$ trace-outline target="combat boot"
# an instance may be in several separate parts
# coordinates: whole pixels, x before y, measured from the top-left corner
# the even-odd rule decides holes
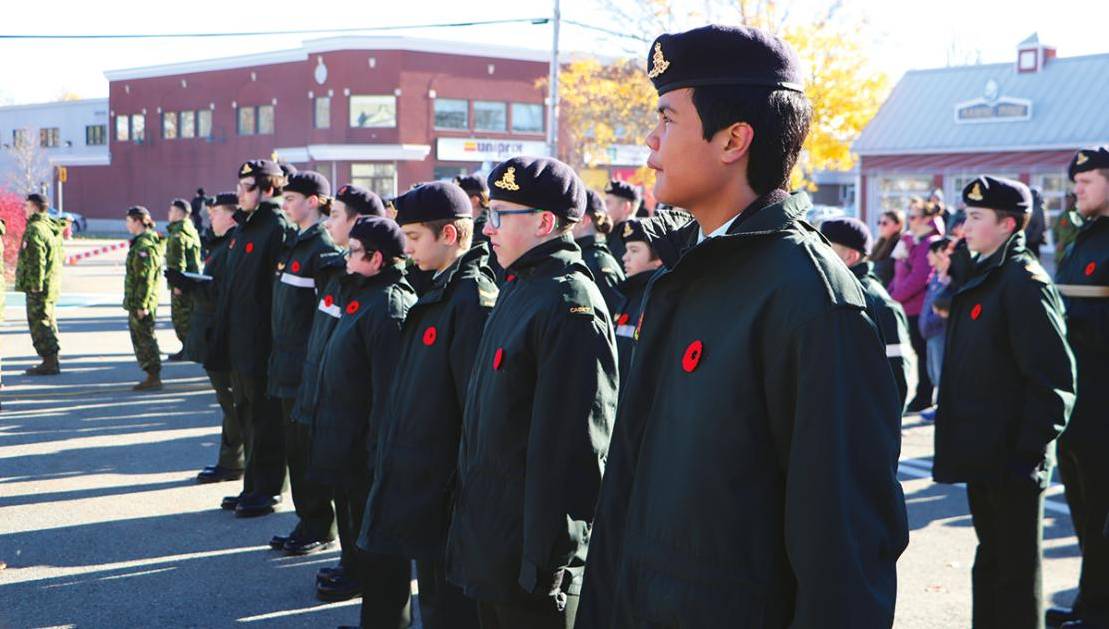
[[[25,371],[26,375],[42,376],[43,375],[56,375],[60,374],[60,368],[57,355],[53,355],[45,356],[40,364],[30,368]]]
[[[133,386],[132,389],[136,391],[157,390],[163,389],[159,371],[147,371],[147,378],[143,381]]]

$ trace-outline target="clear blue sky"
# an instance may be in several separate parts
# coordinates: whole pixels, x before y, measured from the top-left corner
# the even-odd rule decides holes
[[[409,0],[400,2],[323,0],[294,4],[273,2],[269,11],[258,3],[194,0],[184,3],[152,3],[148,1],[62,2],[8,2],[0,33],[52,33],[56,34],[204,32],[333,28],[549,16],[553,2],[544,0],[524,3],[444,0]],[[946,65],[954,50],[956,60],[1012,61],[1017,43],[1037,31],[1042,42],[1056,46],[1061,56],[1109,52],[1105,0],[1013,0],[1004,4],[985,0],[844,0],[844,14],[867,20],[861,34],[877,68],[896,78],[907,69]],[[0,104],[25,103],[53,100],[65,90],[85,97],[106,97],[105,70],[160,64],[297,47],[303,39],[328,36],[318,35],[221,39],[60,41],[0,40]],[[391,33],[549,49],[550,26],[510,25]],[[562,49],[617,54],[647,46],[564,25]],[[562,0],[564,18],[619,30],[603,3],[625,0]],[[705,7],[727,5],[723,0],[682,0],[671,3],[683,17],[680,25],[686,27],[704,23]],[[777,1],[794,21],[825,12],[829,0]]]

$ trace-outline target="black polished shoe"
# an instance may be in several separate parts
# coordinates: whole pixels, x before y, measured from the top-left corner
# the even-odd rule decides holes
[[[341,564],[333,567],[325,567],[318,570],[316,577],[317,582],[329,581],[338,578],[343,574],[344,570]]]
[[[1079,620],[1079,617],[1072,608],[1064,607],[1049,607],[1045,613],[1045,619],[1047,627],[1059,627],[1065,623],[1073,621]]]
[[[295,556],[306,555],[330,549],[335,544],[335,540],[313,540],[290,537],[285,543],[283,549],[286,554]]]
[[[905,412],[909,414],[919,413],[932,407],[931,401],[926,399],[913,399],[908,406]]]
[[[269,543],[271,549],[276,550],[283,550],[286,544],[293,538],[291,536],[274,535],[271,539]]]
[[[235,510],[242,496],[240,495],[233,496],[225,496],[221,501],[220,508],[224,510]]]
[[[245,518],[250,518],[262,516],[275,513],[275,505],[282,503],[282,496],[266,496],[250,495],[241,497],[235,509],[235,513],[236,517]]]
[[[177,362],[185,360],[184,349],[174,354],[170,354],[166,357],[168,362]]]
[[[317,583],[316,592],[317,598],[322,601],[329,602],[339,602],[353,599],[361,596],[361,591],[362,585],[360,581],[342,576],[339,578]]]
[[[196,481],[199,484],[205,484],[218,482],[240,480],[244,474],[243,470],[235,470],[219,466],[208,466],[197,474]]]

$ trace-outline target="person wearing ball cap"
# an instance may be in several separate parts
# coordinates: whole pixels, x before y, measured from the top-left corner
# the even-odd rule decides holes
[[[858,280],[863,289],[871,316],[878,328],[886,347],[886,355],[895,379],[903,409],[908,401],[908,392],[915,390],[917,356],[911,345],[909,322],[902,305],[891,297],[874,271],[874,264],[867,258],[872,244],[870,229],[861,221],[851,217],[839,217],[822,221],[820,231],[830,242],[833,250],[848,267]]]
[[[812,203],[804,192],[789,193],[789,178],[809,129],[812,109],[803,92],[804,75],[796,54],[782,38],[754,27],[712,25],[657,37],[646,52],[646,70],[659,95],[656,125],[646,138],[657,201],[687,210],[695,220],[679,223],[673,213],[642,219],[646,239],[667,265],[652,277],[638,325],[635,355],[625,380],[592,534],[578,629],[644,626],[882,627],[892,625],[896,598],[896,561],[909,540],[905,505],[896,474],[900,444],[900,400],[882,342],[858,282],[804,218]]]
[[[491,206],[485,231],[507,277],[478,345],[465,403],[454,505],[446,549],[447,578],[478,604],[483,627],[573,627],[591,524],[616,403],[618,383],[615,344],[610,315],[570,230],[584,216],[586,187],[568,165],[551,158],[515,157],[497,165],[489,175]]]
[[[482,331],[498,293],[486,245],[471,246],[474,221],[466,192],[454,183],[434,182],[423,184],[395,198],[397,219],[405,236],[405,252],[420,270],[434,273],[431,284],[408,313],[404,323],[389,408],[381,427],[373,484],[366,507],[366,514],[359,542],[360,549],[416,560],[422,622],[427,629],[453,628],[476,629],[479,625],[476,604],[446,580],[442,556],[450,519],[450,497],[457,461],[466,395]]]
[[[1044,495],[1053,471],[1055,443],[1070,418],[1076,391],[1074,359],[1068,346],[1061,297],[1037,259],[1026,249],[1023,229],[1030,219],[1032,200],[1028,187],[1021,182],[985,175],[971,180],[961,194],[966,207],[965,239],[973,257],[973,268],[952,296],[935,422],[934,481],[941,483],[966,483],[967,498],[978,542],[972,573],[974,627],[1043,627],[1042,567]]]
[[[347,255],[347,274],[341,278],[339,294],[331,305],[338,306],[339,318],[323,352],[319,370],[319,394],[315,404],[307,479],[333,488],[338,508],[342,546],[355,549],[373,476],[372,469],[378,453],[377,443],[387,410],[386,403],[396,369],[403,321],[417,296],[403,276],[404,234],[393,220],[375,215],[359,218],[350,231]],[[354,566],[344,566],[345,577],[362,585],[361,627],[399,627],[408,613],[410,561],[376,553],[361,553]],[[337,588],[320,585],[318,594],[326,594]]]

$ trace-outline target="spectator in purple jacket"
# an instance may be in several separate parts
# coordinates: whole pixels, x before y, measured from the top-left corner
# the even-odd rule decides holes
[[[942,237],[931,243],[927,254],[929,263],[933,270],[926,293],[919,319],[919,330],[926,343],[927,353],[926,359],[928,376],[933,383],[939,383],[945,345],[947,318],[950,307],[950,296],[948,292],[950,277],[947,272],[950,264],[948,249],[953,243],[948,237]],[[922,419],[929,421],[934,420],[935,410],[934,405],[929,409],[920,412]]]
[[[930,244],[943,235],[943,224],[940,219],[942,208],[935,204],[927,204],[919,198],[913,198],[908,211],[908,231],[895,248],[893,256],[896,261],[894,278],[889,287],[889,294],[902,305],[908,317],[912,344],[918,358],[918,383],[915,397],[908,407],[908,412],[918,412],[932,406],[933,384],[927,373],[926,343],[919,329],[919,318],[932,270],[927,257]]]

